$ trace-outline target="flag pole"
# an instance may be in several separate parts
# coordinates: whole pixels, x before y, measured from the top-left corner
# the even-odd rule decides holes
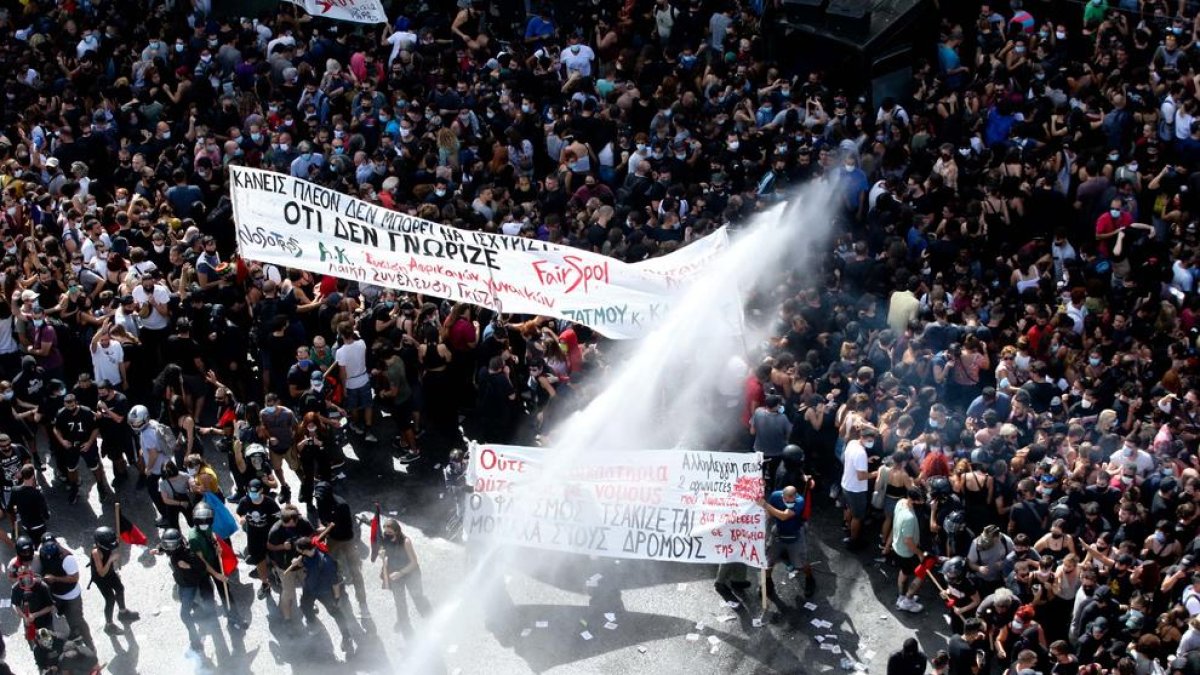
[[[120,513],[120,509],[121,507],[119,502],[114,502],[114,507],[116,527],[117,536],[118,542],[118,547],[121,538]]]

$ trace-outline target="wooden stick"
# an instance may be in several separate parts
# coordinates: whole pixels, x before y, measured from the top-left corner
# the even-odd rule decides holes
[[[120,502],[114,502],[114,506],[116,527],[117,538],[118,542],[117,544],[118,548],[121,540],[120,533],[121,535],[120,518]]]
[[[768,568],[760,568],[760,585],[762,609],[762,614],[765,615],[767,608],[768,597],[767,596],[767,587],[768,575],[772,569]]]
[[[223,591],[227,610],[230,606],[229,593],[228,584],[227,580],[222,580]]]

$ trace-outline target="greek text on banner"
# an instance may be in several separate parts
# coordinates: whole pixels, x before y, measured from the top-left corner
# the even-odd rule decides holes
[[[728,246],[723,229],[673,253],[632,265],[592,252],[521,237],[458,229],[387,209],[288,175],[231,165],[230,191],[240,251],[244,258],[497,309],[508,313],[545,315],[584,324],[611,338],[635,338],[650,332],[669,311],[672,299]]]
[[[560,469],[554,479],[544,479],[543,467],[554,459],[552,450],[511,446],[484,445],[473,448],[469,474],[475,491],[467,497],[463,529],[467,537],[485,538],[505,544],[610,557],[711,564],[740,563],[765,568],[766,514],[754,501],[763,495],[761,463],[755,454],[682,450],[624,451],[585,454]]]
[[[315,17],[361,23],[387,23],[387,16],[380,0],[285,0],[301,7],[309,14]]]

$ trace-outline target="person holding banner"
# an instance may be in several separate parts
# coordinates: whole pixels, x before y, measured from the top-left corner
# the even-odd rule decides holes
[[[775,589],[772,572],[784,553],[787,554],[789,568],[797,567],[803,570],[805,577],[805,596],[810,598],[815,591],[815,579],[808,556],[807,535],[806,501],[797,488],[789,485],[780,490],[775,491],[765,500],[760,498],[757,502],[771,518],[771,538],[767,553],[766,587],[768,597],[778,605],[779,601]]]

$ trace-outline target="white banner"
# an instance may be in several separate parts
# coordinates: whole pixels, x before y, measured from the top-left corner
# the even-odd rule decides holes
[[[697,277],[729,244],[724,229],[665,256],[633,265],[599,254],[522,237],[457,229],[384,208],[301,179],[257,169],[231,166],[231,196],[240,251],[244,258],[497,309],[507,313],[544,315],[584,324],[611,338],[635,338],[650,332],[668,312],[671,301],[688,281]]]
[[[554,462],[554,450],[511,446],[481,445],[473,448],[469,476],[475,491],[467,496],[463,525],[465,536],[484,538],[513,545],[609,557],[715,564],[730,562],[765,568],[766,513],[754,501],[764,495],[760,460],[753,454],[679,450],[623,451],[584,454],[558,470],[559,475],[544,477],[545,462]]]
[[[362,23],[384,23],[388,22],[381,0],[285,0],[301,7],[309,14],[315,17]]]

